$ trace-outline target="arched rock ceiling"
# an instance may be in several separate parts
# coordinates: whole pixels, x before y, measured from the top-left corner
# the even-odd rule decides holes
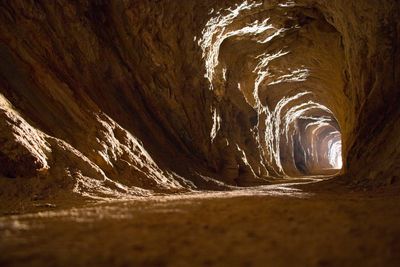
[[[226,101],[232,102],[248,121],[257,116],[253,137],[264,162],[269,175],[289,175],[288,170],[296,174],[293,158],[292,145],[293,125],[299,117],[312,113],[325,112],[336,122],[335,114],[339,114],[339,123],[344,121],[342,109],[349,107],[349,99],[343,94],[344,82],[344,57],[340,34],[332,25],[328,23],[318,9],[287,2],[268,6],[260,2],[245,2],[226,9],[214,10],[210,12],[211,17],[206,24],[198,41],[201,48],[210,90],[215,94],[218,102],[214,111],[226,114],[226,110],[222,111]],[[212,133],[212,139],[216,138],[220,130],[223,138],[233,132],[230,126],[224,128],[224,124],[232,123],[228,115],[223,115],[224,119],[218,120],[218,125]],[[285,146],[290,148],[285,150]]]

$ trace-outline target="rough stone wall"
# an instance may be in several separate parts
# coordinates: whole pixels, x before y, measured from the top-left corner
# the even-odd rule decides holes
[[[378,3],[374,1],[358,1],[345,4],[341,1],[336,1],[330,12],[333,19],[333,23],[341,34],[343,39],[344,49],[346,56],[346,70],[347,84],[344,91],[352,102],[352,110],[354,114],[354,121],[350,121],[353,127],[351,132],[346,133],[346,166],[349,179],[365,180],[369,179],[385,183],[394,181],[393,177],[398,177],[399,169],[399,131],[400,109],[398,104],[400,99],[399,66],[399,60],[400,54],[397,48],[400,42],[399,35],[400,25],[399,14],[400,6],[398,1],[383,1]],[[339,10],[343,12],[341,17],[337,14]]]

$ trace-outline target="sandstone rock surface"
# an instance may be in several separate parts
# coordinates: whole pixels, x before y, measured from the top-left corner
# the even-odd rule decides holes
[[[390,184],[398,180],[400,168],[400,75],[398,46],[400,42],[400,4],[394,0],[370,1],[323,0],[271,1],[64,1],[28,1],[17,0],[0,3],[0,195],[7,197],[47,197],[66,194],[96,198],[151,194],[157,192],[177,192],[194,189],[226,189],[230,186],[264,184],[279,177],[294,177],[337,172],[342,159],[344,164],[340,172],[347,180],[370,184]]]

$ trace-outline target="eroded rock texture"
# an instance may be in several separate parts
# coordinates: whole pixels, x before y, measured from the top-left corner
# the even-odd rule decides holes
[[[275,177],[292,177],[338,171],[343,160],[342,174],[346,174],[349,180],[372,180],[380,183],[395,182],[399,171],[400,147],[399,69],[400,55],[397,46],[400,42],[399,2],[394,0],[374,1],[323,0],[275,1],[59,1],[7,1],[0,4],[0,167],[1,182],[7,197],[26,193],[30,196],[71,193],[93,197],[143,195],[153,192],[224,188],[228,185],[247,185],[263,183]]]

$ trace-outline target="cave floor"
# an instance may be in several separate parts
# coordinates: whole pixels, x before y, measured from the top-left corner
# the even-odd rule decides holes
[[[312,193],[285,185],[271,185],[228,192],[210,192],[156,197],[134,200],[90,203],[81,207],[72,208],[48,207],[47,211],[15,215],[4,215],[0,217],[0,266],[357,266],[400,266],[400,197],[395,194],[378,194],[370,192]]]

